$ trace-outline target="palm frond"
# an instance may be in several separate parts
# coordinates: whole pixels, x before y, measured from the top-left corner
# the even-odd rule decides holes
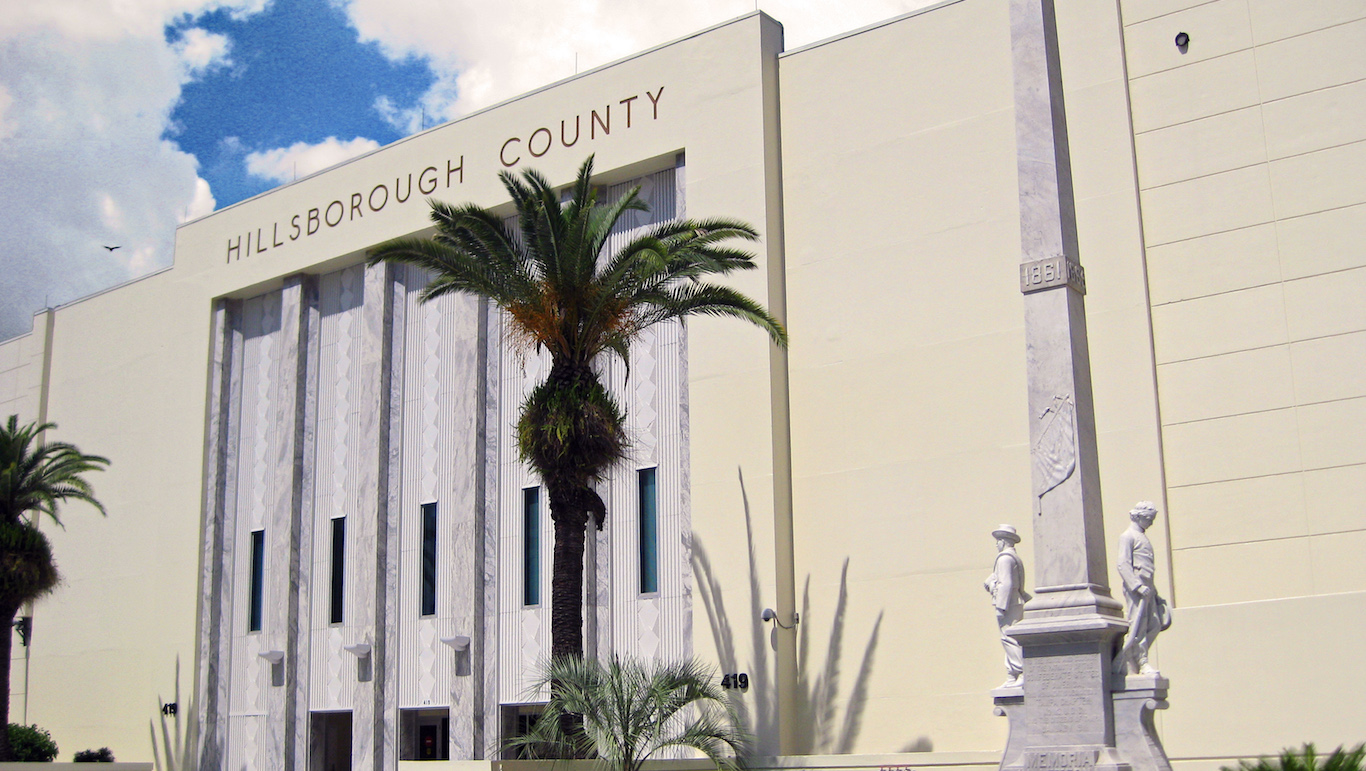
[[[719,679],[712,668],[692,660],[680,662],[645,662],[614,657],[607,662],[569,657],[557,659],[547,665],[533,688],[552,691],[552,699],[527,735],[510,739],[505,746],[512,751],[537,757],[593,758],[611,771],[637,771],[645,761],[673,748],[693,750],[710,759],[717,769],[736,769],[752,738],[741,728],[735,711],[716,684]]]
[[[37,437],[44,432],[57,429],[53,423],[19,425],[17,416],[11,415],[0,430],[0,523],[17,524],[30,512],[47,514],[60,526],[59,507],[68,501],[82,501],[94,506],[102,515],[107,513],[94,494],[94,490],[83,475],[104,469],[110,462],[107,458],[82,453],[74,446],[65,442],[39,442]]]
[[[641,315],[636,325],[641,329],[670,319],[696,315],[729,316],[746,320],[765,330],[775,344],[785,347],[787,343],[787,335],[784,326],[759,304],[741,293],[727,287],[709,284],[690,284],[679,287],[662,289],[643,293],[638,299],[639,304],[648,306],[649,310]]]

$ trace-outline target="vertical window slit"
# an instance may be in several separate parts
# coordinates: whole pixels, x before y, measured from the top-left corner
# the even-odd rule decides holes
[[[540,605],[540,487],[532,487],[523,489],[523,568],[524,606]]]
[[[330,623],[341,623],[344,619],[345,556],[345,529],[346,520],[344,516],[331,519],[332,530],[331,561]]]
[[[638,470],[640,592],[645,594],[658,592],[658,541],[656,468]]]
[[[437,520],[437,503],[422,504],[421,589],[421,615],[425,616],[436,615],[436,590]]]
[[[251,532],[251,557],[249,594],[250,600],[248,626],[248,631],[254,632],[262,629],[264,582],[264,530],[256,530]]]

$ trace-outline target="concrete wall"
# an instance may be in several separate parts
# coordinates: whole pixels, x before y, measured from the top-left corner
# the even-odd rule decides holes
[[[1339,695],[1366,688],[1366,666],[1349,650],[1361,636],[1366,594],[1366,435],[1361,430],[1366,409],[1366,253],[1361,237],[1366,218],[1366,8],[1353,0],[1169,2],[1123,0],[1123,10],[1168,481],[1178,626],[1160,643],[1163,671],[1174,679],[1172,708],[1162,723],[1173,754],[1265,752],[1309,740],[1326,747],[1359,740],[1366,708]],[[1191,38],[1185,53],[1173,44],[1182,30]]]
[[[993,717],[987,691],[1005,678],[989,597],[980,588],[995,555],[991,531],[1004,521],[1028,533],[1031,515],[1023,305],[1017,278],[1020,255],[1009,29],[1006,4],[963,0],[785,55],[781,60],[789,302],[792,323],[793,443],[799,581],[809,581],[809,609],[803,617],[805,699],[814,752],[981,751],[1004,745],[1005,721]],[[1163,496],[1146,294],[1117,7],[1106,3],[1061,3],[1059,19],[1081,253],[1087,276],[1087,307],[1107,533],[1117,536],[1134,501]],[[1020,550],[1029,569],[1031,553],[1028,535]]]
[[[9,415],[16,415],[22,425],[38,419],[42,385],[44,357],[50,312],[45,311],[35,314],[33,332],[0,343],[0,419],[7,420]]]

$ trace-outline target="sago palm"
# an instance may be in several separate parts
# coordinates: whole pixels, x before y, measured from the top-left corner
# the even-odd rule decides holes
[[[9,686],[12,640],[9,630],[21,606],[49,592],[59,580],[48,539],[25,517],[45,513],[60,525],[58,506],[70,500],[87,501],[103,514],[105,510],[82,475],[101,470],[110,462],[102,457],[82,454],[75,446],[61,442],[44,443],[37,440],[39,434],[57,427],[52,423],[19,425],[17,416],[10,416],[0,430],[0,626],[0,722],[0,728],[9,725]],[[0,730],[0,761],[9,761],[12,755],[7,731]]]
[[[694,749],[708,758],[719,769],[734,770],[751,739],[739,726],[737,715],[719,687],[714,669],[694,661],[667,663],[613,658],[607,662],[570,657],[552,659],[535,688],[554,687],[556,694],[527,735],[510,738],[505,746],[520,756],[532,758],[593,758],[610,771],[639,771],[645,761],[675,749]]]
[[[761,305],[733,289],[701,280],[707,276],[755,268],[754,256],[726,242],[757,239],[754,228],[730,219],[674,220],[646,228],[615,253],[604,253],[609,236],[625,212],[647,210],[636,189],[614,202],[601,203],[591,182],[593,158],[581,165],[568,201],[535,170],[499,175],[518,213],[518,231],[507,227],[502,216],[473,204],[454,206],[430,200],[436,233],[431,239],[402,239],[384,244],[372,254],[371,262],[392,261],[424,268],[433,276],[421,297],[425,301],[457,292],[484,297],[504,311],[512,341],[532,349],[549,351],[552,370],[523,403],[517,429],[519,452],[545,483],[554,529],[554,558],[551,593],[551,656],[582,656],[583,555],[587,527],[591,516],[601,529],[606,517],[605,505],[592,486],[625,452],[624,414],[592,366],[606,352],[626,358],[631,340],[652,324],[696,314],[732,316],[762,327],[779,346],[787,342],[783,327]]]
[[[1255,761],[1241,760],[1235,767],[1223,766],[1220,771],[1363,771],[1363,762],[1366,758],[1366,744],[1358,744],[1355,748],[1347,749],[1341,745],[1326,757],[1319,754],[1313,743],[1307,743],[1301,749],[1285,748],[1279,757],[1273,758],[1262,757]]]

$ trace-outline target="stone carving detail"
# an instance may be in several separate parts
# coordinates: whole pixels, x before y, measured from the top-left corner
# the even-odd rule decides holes
[[[1060,286],[1067,286],[1084,295],[1086,291],[1084,270],[1080,264],[1061,255],[1053,256],[1022,263],[1020,267],[1021,293],[1027,293]]]
[[[1014,548],[1021,540],[1015,528],[1007,523],[992,532],[998,551],[993,570],[984,583],[984,588],[992,596],[1002,644],[1005,652],[1005,662],[1008,678],[1001,688],[1020,686],[1023,673],[1023,655],[1021,645],[1007,633],[1006,629],[1023,618],[1023,606],[1030,598],[1024,587],[1025,578],[1023,564]]]
[[[1037,417],[1044,425],[1031,452],[1036,469],[1036,498],[1041,502],[1043,496],[1069,478],[1076,468],[1077,452],[1076,408],[1071,397],[1055,395],[1051,406]]]
[[[1114,673],[1153,675],[1159,674],[1148,662],[1149,650],[1158,633],[1171,625],[1171,614],[1168,605],[1157,593],[1154,581],[1155,567],[1154,549],[1145,531],[1152,525],[1157,515],[1156,507],[1150,502],[1142,500],[1130,512],[1131,526],[1121,535],[1117,559],[1117,569],[1122,579],[1127,609],[1128,630],[1126,639],[1114,662]]]

